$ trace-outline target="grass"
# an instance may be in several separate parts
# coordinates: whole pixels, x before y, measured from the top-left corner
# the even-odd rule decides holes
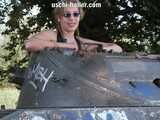
[[[20,91],[18,90],[14,87],[0,87],[0,106],[3,105],[5,105],[5,108],[8,109],[15,109],[17,104],[18,99]]]

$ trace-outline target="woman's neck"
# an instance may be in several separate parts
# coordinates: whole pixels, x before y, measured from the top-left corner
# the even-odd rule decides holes
[[[74,32],[63,32],[63,37],[68,40],[74,40],[75,39],[74,36]]]

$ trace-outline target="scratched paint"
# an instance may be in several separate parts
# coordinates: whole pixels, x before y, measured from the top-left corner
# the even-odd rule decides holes
[[[46,119],[40,116],[35,116],[31,119],[34,120],[44,120]]]
[[[32,79],[34,83],[38,82],[37,81],[42,84],[41,92],[42,91],[43,93],[45,89],[47,84],[52,77],[53,79],[55,75],[55,71],[53,70],[51,71],[47,70],[49,69],[42,66],[41,65],[39,62],[38,64],[34,65],[32,69],[30,70],[29,71],[27,78],[30,79]],[[38,86],[35,84],[33,86],[35,88]]]
[[[90,112],[86,112],[85,115],[79,115],[73,112],[68,112],[70,111],[64,112],[62,114],[62,120],[82,120],[80,119],[85,120],[128,120],[127,116],[125,112],[126,111],[119,111],[110,110],[106,111],[101,111],[103,112],[96,111]]]
[[[88,109],[47,109],[43,110],[39,109],[31,110],[21,111],[17,111],[3,118],[3,120],[20,120],[24,119],[29,120],[160,120],[160,109],[156,107],[151,107],[145,108],[147,107],[141,108],[137,107],[134,107],[130,108],[118,108],[114,109],[110,108],[102,109],[96,109],[92,108],[87,110]]]
[[[128,120],[128,119],[124,111],[118,111],[108,110],[110,111],[96,112],[92,112],[91,114],[94,120],[100,119],[103,120]]]
[[[136,87],[132,89],[136,92],[139,92],[145,96],[143,97],[153,97],[155,100],[155,98],[160,99],[159,96],[157,96],[159,93],[159,88],[154,85],[154,84],[147,82],[139,82],[135,83]]]

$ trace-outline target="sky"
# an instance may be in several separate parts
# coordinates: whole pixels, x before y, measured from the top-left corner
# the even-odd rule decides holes
[[[4,24],[0,24],[0,45],[2,45],[4,41],[4,36],[1,35],[1,32],[5,29],[5,25]],[[2,6],[5,5],[4,2],[8,3],[9,5],[10,1],[11,0],[0,0],[0,3]]]
[[[6,26],[4,24],[0,24],[0,45],[2,45],[4,41],[4,36],[2,36],[1,32],[4,31]],[[30,15],[28,16],[36,15],[37,14],[39,10],[37,6],[34,6],[32,10],[30,11]],[[10,3],[10,0],[0,0],[0,3],[1,5],[5,5],[4,2],[9,3]],[[9,18],[6,17],[5,19],[7,20]]]
[[[0,24],[0,45],[2,45],[3,44],[4,36],[1,35],[2,30],[6,27],[5,26]]]

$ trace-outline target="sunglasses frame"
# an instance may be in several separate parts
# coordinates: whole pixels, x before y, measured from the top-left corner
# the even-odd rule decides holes
[[[76,17],[76,18],[80,16],[80,13],[79,12],[75,12],[71,13],[67,12],[69,13],[64,13],[63,16],[67,18],[70,18],[71,16]]]

